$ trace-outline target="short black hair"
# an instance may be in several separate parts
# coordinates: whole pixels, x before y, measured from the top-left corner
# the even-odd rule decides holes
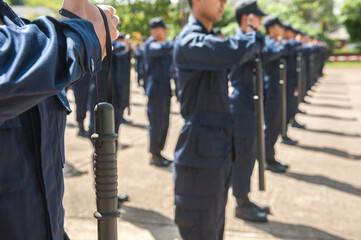
[[[188,0],[189,7],[192,8],[192,0]]]

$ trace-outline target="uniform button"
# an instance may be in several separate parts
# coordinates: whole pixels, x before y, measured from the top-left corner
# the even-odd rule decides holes
[[[95,64],[93,58],[90,59],[91,66],[91,70],[90,68],[91,72],[93,72],[95,71]]]

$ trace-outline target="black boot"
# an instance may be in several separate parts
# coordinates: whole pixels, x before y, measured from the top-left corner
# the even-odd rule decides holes
[[[165,158],[159,153],[160,154],[153,154],[150,161],[150,164],[153,165],[160,167],[167,167],[173,162]]]
[[[301,129],[305,129],[305,125],[303,124],[298,123],[295,119],[294,119],[291,126],[297,128]]]
[[[88,131],[85,131],[83,122],[78,122],[78,126],[79,130],[78,132],[78,136],[86,138],[90,137],[89,136],[89,135]]]
[[[282,137],[281,142],[283,144],[289,145],[293,146],[297,144],[299,142],[296,140],[294,140],[290,138],[287,136],[286,137]]]
[[[271,159],[266,159],[266,169],[276,173],[282,173],[286,172],[289,167],[288,165],[284,164],[282,164],[274,159],[275,158],[269,158]]]
[[[270,213],[270,209],[268,207],[264,208],[262,208],[253,203],[247,198],[248,199],[243,199],[237,198],[237,206],[235,210],[235,217],[254,222],[267,222],[268,220],[266,211]]]

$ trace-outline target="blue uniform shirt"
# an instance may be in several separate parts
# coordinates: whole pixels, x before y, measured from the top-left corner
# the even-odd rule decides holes
[[[301,43],[297,41],[294,38],[284,42],[284,44],[287,45],[286,48],[288,47],[288,50],[284,52],[283,58],[284,57],[287,63],[287,93],[288,97],[292,97],[294,93],[294,91],[297,87],[297,70],[296,72],[297,66],[297,53],[301,44]]]
[[[84,20],[74,20],[66,19],[59,21],[49,17],[41,17],[26,25],[20,20],[4,2],[0,0],[0,15],[5,20],[6,26],[0,26],[0,239],[32,239],[47,240],[52,239],[63,240],[64,236],[63,220],[64,216],[62,204],[64,187],[62,169],[65,160],[64,155],[64,135],[66,120],[66,115],[70,110],[66,96],[63,89],[89,72],[93,75],[101,66],[101,46],[91,23]]]
[[[230,99],[231,103],[230,108],[233,118],[234,130],[235,137],[242,137],[255,136],[256,132],[255,110],[254,103],[254,90],[253,75],[254,61],[256,56],[260,54],[261,48],[255,48],[253,53],[253,57],[247,61],[241,64],[235,64],[232,68],[229,75],[230,80],[234,89],[231,95]],[[240,38],[245,37],[245,33],[239,28],[234,36]],[[260,45],[263,45],[264,37],[259,33],[257,33]]]
[[[185,121],[185,125],[181,131],[175,151],[175,163],[182,165],[196,167],[217,167],[230,165],[232,160],[232,127],[229,106],[228,88],[226,74],[226,69],[231,67],[236,63],[242,63],[252,57],[256,46],[256,35],[254,32],[241,37],[230,37],[224,40],[210,32],[194,17],[190,16],[187,24],[182,30],[175,43],[173,55],[175,65],[178,88],[178,94],[181,105],[181,113]]]
[[[143,59],[144,60],[145,78],[146,86],[145,91],[147,96],[152,97],[164,97],[171,96],[170,80],[171,78],[170,65],[171,67],[172,58],[171,54],[173,49],[173,43],[164,43],[158,42],[151,36],[142,47]]]
[[[280,108],[280,88],[279,83],[280,77],[279,66],[279,62],[285,50],[285,46],[279,43],[274,39],[267,35],[265,38],[265,46],[262,52],[263,62],[264,77],[264,81],[265,107],[265,111],[269,111],[276,110]]]

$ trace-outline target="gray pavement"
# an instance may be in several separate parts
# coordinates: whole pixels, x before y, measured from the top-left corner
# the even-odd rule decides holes
[[[326,76],[314,87],[307,100],[311,104],[302,104],[300,108],[308,114],[297,116],[298,121],[306,124],[306,130],[290,128],[289,136],[300,141],[296,147],[277,144],[277,157],[281,162],[290,164],[290,171],[285,174],[266,173],[266,192],[260,192],[257,188],[257,165],[254,171],[251,198],[257,203],[270,206],[272,213],[269,217],[269,222],[265,224],[249,223],[234,217],[235,200],[230,189],[227,208],[225,240],[253,239],[350,239],[357,240],[361,239],[361,96],[361,68],[329,68],[325,70]],[[118,222],[118,231],[119,239],[130,240],[169,240],[180,239],[178,231],[173,221],[174,215],[172,167],[162,169],[149,165],[147,122],[146,111],[146,101],[143,90],[132,83],[131,102],[132,115],[126,118],[133,120],[133,125],[120,126],[120,142],[122,146],[118,153],[119,183],[119,193],[128,193],[131,200],[124,204],[121,211],[122,215]],[[67,232],[73,240],[97,240],[96,222],[92,215],[96,209],[91,160],[92,150],[91,143],[87,140],[76,136],[75,113],[69,117],[66,133],[66,160],[80,173],[76,176],[70,176],[65,179],[65,192],[64,203],[66,212],[65,225]],[[172,159],[174,149],[183,121],[179,113],[179,106],[173,97],[172,104],[171,124],[164,154]],[[68,98],[73,98],[71,91]]]

